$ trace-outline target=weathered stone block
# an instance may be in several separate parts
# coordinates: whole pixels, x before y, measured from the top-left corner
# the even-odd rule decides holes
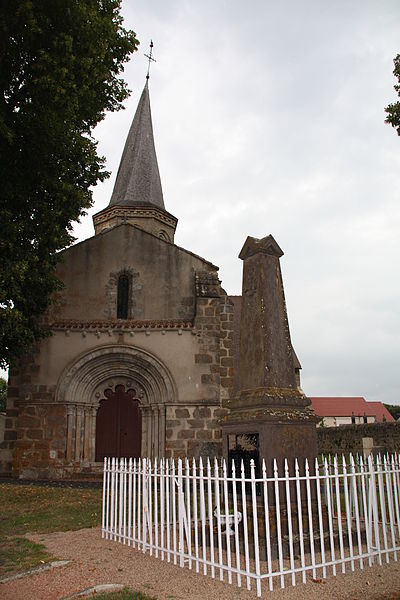
[[[216,334],[217,335],[213,336],[212,343],[209,343],[208,348],[209,352],[210,352],[214,353],[219,352],[220,347],[219,343],[214,343],[214,341],[219,339],[219,336]]]
[[[185,446],[183,441],[181,440],[170,440],[172,441],[168,441],[168,448],[173,449],[183,449]]]
[[[29,439],[35,440],[39,440],[43,439],[43,433],[42,429],[29,429],[27,430],[26,431],[26,438]]]
[[[49,425],[55,425],[55,426],[63,424],[64,418],[63,416],[57,415],[49,415],[46,420]]]
[[[175,410],[175,414],[177,418],[185,418],[190,416],[189,410],[186,408],[176,408]]]
[[[211,415],[211,411],[209,407],[196,407],[193,413],[194,418],[209,418]]]
[[[205,425],[205,424],[203,419],[188,419],[187,422],[188,425],[193,428],[198,429],[203,429]]]
[[[213,357],[209,354],[196,354],[195,357],[195,363],[197,364],[201,364],[210,363],[213,361]]]
[[[39,418],[37,417],[26,415],[21,415],[18,419],[18,427],[23,428],[32,428],[39,427],[41,423]]]
[[[65,451],[65,446],[66,444],[64,439],[61,439],[57,440],[53,440],[51,443],[51,448],[55,450],[61,450]]]
[[[226,416],[227,412],[228,412],[227,409],[221,408],[215,408],[214,411],[214,416],[217,417],[222,417]]]
[[[179,439],[193,439],[195,436],[195,430],[182,430],[178,432],[177,437]]]
[[[196,439],[203,440],[211,440],[212,438],[212,431],[208,430],[198,430],[200,431],[196,431]]]
[[[223,366],[232,368],[233,366],[233,358],[231,357],[222,357],[220,363],[221,361],[221,365]]]
[[[195,322],[197,327],[199,327],[203,325],[206,325],[209,321],[209,317],[201,316],[196,316]]]

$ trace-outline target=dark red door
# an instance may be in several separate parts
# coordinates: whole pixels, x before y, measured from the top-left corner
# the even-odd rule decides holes
[[[117,385],[114,392],[110,389],[106,389],[104,393],[104,397],[100,402],[96,420],[96,461],[103,461],[105,457],[128,457],[139,458],[141,451],[141,413],[138,400],[135,396],[135,390],[131,389],[126,391],[124,385]]]

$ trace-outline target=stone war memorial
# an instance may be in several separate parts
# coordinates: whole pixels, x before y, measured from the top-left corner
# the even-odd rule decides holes
[[[263,458],[270,469],[271,460],[314,458],[317,453],[315,419],[311,404],[300,388],[299,372],[301,368],[291,343],[280,266],[281,249],[270,234],[260,240],[248,236],[239,255],[243,262],[243,296],[227,296],[218,277],[218,266],[174,243],[177,218],[166,210],[155,150],[147,79],[129,131],[109,205],[93,217],[95,235],[64,250],[56,272],[63,286],[44,318],[52,335],[39,343],[29,355],[10,367],[5,433],[0,452],[1,474],[26,479],[100,477],[105,457],[194,458],[204,457],[253,458],[258,466]]]

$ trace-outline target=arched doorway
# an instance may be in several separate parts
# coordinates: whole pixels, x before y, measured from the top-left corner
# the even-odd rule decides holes
[[[105,457],[115,457],[136,458],[140,457],[141,449],[142,416],[136,392],[133,388],[126,390],[124,385],[116,385],[115,390],[107,388],[104,392],[104,397],[100,400],[96,420],[96,461],[103,461]]]
[[[106,345],[94,349],[81,355],[65,369],[60,378],[56,392],[56,401],[66,407],[66,440],[65,459],[67,464],[73,464],[77,470],[79,463],[86,468],[92,464],[97,470],[103,461],[98,459],[100,455],[129,457],[134,455],[131,447],[120,446],[120,452],[116,455],[116,444],[96,451],[99,406],[109,400],[104,393],[107,388],[114,395],[118,386],[122,386],[125,393],[134,388],[136,392],[133,398],[142,418],[137,420],[141,425],[141,448],[138,455],[151,458],[164,456],[165,448],[166,422],[167,406],[177,404],[177,389],[168,368],[155,356],[140,348],[124,345]],[[107,414],[105,406],[103,414]],[[104,421],[109,417],[105,416]]]

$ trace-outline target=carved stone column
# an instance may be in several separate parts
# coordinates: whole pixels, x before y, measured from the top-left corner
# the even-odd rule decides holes
[[[150,411],[149,407],[142,407],[142,449],[141,456],[146,458],[149,454],[149,433],[151,422],[150,415]]]
[[[151,408],[149,408],[146,412],[147,430],[147,434],[146,439],[147,437],[146,448],[146,452],[145,456],[149,458],[153,457],[152,456],[152,444],[153,430],[152,432],[153,426],[153,417]]]
[[[89,455],[89,459],[90,463],[95,461],[95,453],[96,431],[96,421],[97,409],[94,407],[90,407],[90,434]]]
[[[165,440],[166,418],[166,405],[161,405],[159,409],[159,457],[161,458],[165,456]]]
[[[76,420],[75,443],[75,462],[80,461],[82,456],[81,439],[83,408],[82,406],[76,406]]]
[[[153,407],[153,447],[152,458],[158,458],[160,457],[159,450],[159,406],[157,405]]]
[[[76,407],[69,405],[67,408],[67,438],[66,457],[66,461],[71,462],[73,458],[73,439],[74,429],[76,414]]]
[[[91,431],[91,407],[84,407],[84,439],[83,458],[85,463],[89,463],[90,457],[90,453]]]

